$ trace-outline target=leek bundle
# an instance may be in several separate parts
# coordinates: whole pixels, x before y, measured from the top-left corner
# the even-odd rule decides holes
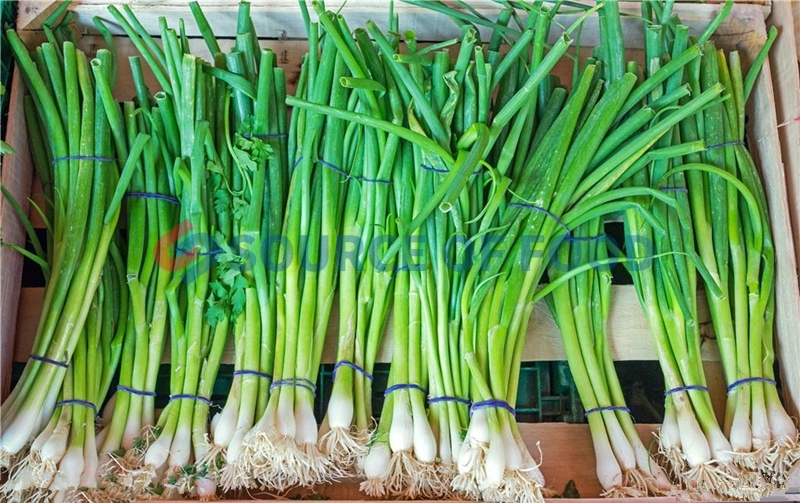
[[[46,42],[31,56],[15,32],[9,29],[7,35],[12,51],[31,93],[32,108],[38,118],[30,125],[38,124],[43,149],[36,156],[42,172],[42,157],[46,156],[53,168],[44,181],[52,183],[52,230],[48,279],[43,309],[30,359],[19,382],[2,406],[2,433],[0,437],[0,465],[8,467],[27,444],[43,430],[54,416],[60,393],[67,400],[83,400],[97,408],[100,404],[92,402],[104,399],[103,386],[108,387],[110,379],[98,378],[96,364],[83,362],[71,369],[69,364],[83,333],[93,341],[98,338],[97,318],[88,321],[91,312],[97,315],[96,295],[101,284],[109,253],[118,254],[115,238],[121,203],[148,136],[134,133],[129,147],[119,109],[111,94],[114,76],[112,60],[106,52],[91,61],[68,40],[59,48]],[[83,436],[86,421],[93,426],[93,414],[87,421],[86,408],[70,403],[62,410],[67,430],[74,421],[73,452],[94,441]],[[95,373],[87,388],[61,390],[66,376]],[[119,338],[101,354],[100,348],[92,348],[92,359],[102,358],[111,366],[106,370],[112,373],[117,357],[108,353],[119,344]],[[60,483],[59,489],[73,487],[82,470],[77,463],[69,481]],[[114,295],[119,289],[111,289],[103,294]],[[89,357],[84,345],[80,355]],[[106,323],[122,323],[113,321],[110,313]]]

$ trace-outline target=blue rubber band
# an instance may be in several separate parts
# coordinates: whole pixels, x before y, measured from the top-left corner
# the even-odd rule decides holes
[[[127,192],[125,197],[138,198],[153,199],[162,200],[176,205],[180,205],[180,201],[176,198],[171,196],[161,194],[144,192]]]
[[[270,391],[276,388],[283,386],[291,386],[296,387],[307,390],[313,394],[316,394],[316,386],[311,380],[302,378],[288,378],[273,382],[270,387]]]
[[[303,159],[302,155],[301,157],[298,158],[292,166],[292,169],[296,168],[300,163]]]
[[[665,191],[674,191],[688,193],[688,188],[684,187],[663,187],[658,190]]]
[[[446,174],[449,173],[449,170],[436,168],[428,165],[421,164],[420,166],[423,170],[438,173],[442,173]]]
[[[356,177],[356,179],[362,182],[369,183],[375,183],[387,185],[391,185],[393,181],[387,180],[373,179],[365,177]]]
[[[423,170],[436,173],[448,174],[450,171],[446,169],[441,169],[430,166],[429,165],[421,164],[420,166]],[[480,170],[473,171],[472,176],[479,174],[483,171],[479,169]]]
[[[56,158],[51,161],[51,164],[54,165],[60,161],[79,160],[93,160],[101,162],[112,162],[116,161],[116,158],[105,157],[95,156],[89,156],[78,155],[74,156],[68,156]]]
[[[251,370],[244,369],[242,370],[235,370],[232,374],[233,376],[242,375],[251,375],[265,379],[272,380],[273,378],[272,374]]]
[[[31,360],[40,361],[38,362],[47,363],[62,368],[68,368],[69,364],[41,356],[35,355],[30,355],[29,358]]]
[[[211,400],[201,396],[189,394],[178,394],[170,396],[170,402],[177,400],[187,399],[192,400],[196,400],[204,403],[209,406],[213,405]]]
[[[440,396],[436,397],[429,397],[427,401],[429,405],[432,404],[446,402],[452,402],[469,406],[473,403],[470,400],[458,397],[444,396]]]
[[[745,143],[741,141],[733,141],[731,142],[724,143],[716,145],[708,146],[703,150],[710,150],[722,148],[730,146],[745,146]]]
[[[328,162],[318,158],[317,162],[329,169],[343,176],[348,177],[349,173]]]
[[[95,415],[97,415],[97,409],[96,405],[88,401],[77,399],[71,399],[67,400],[58,401],[55,405],[56,407],[60,406],[69,405],[78,405],[86,407],[92,409]]]
[[[568,235],[570,235],[570,231],[568,227],[554,214],[547,210],[541,207],[529,204],[517,203],[511,203],[507,205],[510,207],[517,207],[521,208],[535,211],[544,214],[549,217],[553,219],[557,224],[565,230]]]
[[[507,410],[512,416],[516,416],[516,410],[507,402],[503,400],[491,399],[473,403],[470,409],[470,416],[477,410],[484,408],[501,408]]]
[[[671,389],[664,392],[665,397],[675,393],[683,391],[689,391],[694,390],[707,392],[710,390],[706,386],[696,385],[687,385],[689,386],[684,386]]]
[[[629,408],[622,406],[608,406],[604,407],[599,407],[590,409],[584,412],[584,416],[587,417],[593,413],[605,411],[619,411],[624,412],[630,414],[631,412]]]
[[[145,391],[139,390],[129,387],[122,385],[118,385],[117,388],[118,391],[123,391],[134,395],[146,397],[155,397],[157,393],[150,391]]]
[[[346,366],[351,368],[356,371],[364,375],[368,380],[372,381],[374,380],[374,376],[363,368],[355,363],[351,361],[345,360],[339,360],[335,365],[332,371],[332,380],[335,380],[336,373],[338,369],[342,366]]]
[[[384,391],[384,397],[385,397],[394,392],[404,390],[416,390],[421,392],[427,395],[428,391],[420,385],[414,384],[396,384],[389,387]]]
[[[777,382],[773,379],[762,377],[749,377],[734,382],[730,384],[727,388],[729,394],[733,391],[738,387],[744,384],[747,384],[755,382],[761,382],[777,386]]]

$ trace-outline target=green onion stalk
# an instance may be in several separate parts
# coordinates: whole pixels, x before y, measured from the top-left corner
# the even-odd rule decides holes
[[[144,82],[140,58],[134,56],[129,59],[136,91],[136,101],[123,104],[123,114],[129,138],[136,131],[148,134],[152,140],[145,146],[142,160],[137,166],[131,181],[127,202],[127,217],[128,241],[126,273],[129,319],[122,349],[122,361],[117,389],[112,399],[111,416],[98,436],[98,446],[108,486],[114,478],[120,487],[133,487],[143,491],[146,479],[133,480],[129,470],[140,466],[146,447],[154,439],[155,415],[155,388],[166,339],[167,317],[166,288],[172,276],[173,260],[168,254],[163,241],[169,237],[176,223],[178,201],[174,195],[174,183],[169,168],[173,162],[168,150],[163,118]]]
[[[118,300],[126,295],[120,295],[124,279],[121,257],[112,243],[112,253],[116,259],[107,261],[100,285],[90,308],[85,327],[76,347],[73,358],[64,381],[56,408],[46,427],[32,443],[23,461],[15,468],[2,488],[2,492],[7,501],[62,501],[74,498],[79,493],[92,491],[96,486],[99,465],[95,437],[95,412],[102,404],[119,360],[121,341],[125,325]]]
[[[276,322],[275,270],[267,267],[275,253],[265,248],[271,237],[279,235],[284,209],[287,178],[285,108],[285,74],[277,67],[274,53],[266,48],[256,53],[248,3],[240,4],[238,34],[233,51],[224,57],[217,51],[215,75],[226,75],[230,90],[221,98],[225,132],[223,164],[211,175],[214,205],[217,216],[218,241],[225,251],[217,257],[217,280],[211,283],[212,292],[206,316],[216,324],[226,319],[232,328],[236,353],[233,385],[224,409],[212,419],[212,446],[198,463],[208,467],[209,476],[226,487],[236,485],[236,479],[244,474],[228,467],[237,465],[244,438],[265,411],[273,372]],[[198,5],[192,4],[193,13],[212,53],[220,49]]]
[[[436,473],[426,489],[432,498],[451,498],[455,496],[451,483],[458,473],[456,465],[464,433],[467,429],[469,404],[468,373],[463,357],[465,345],[461,339],[459,301],[466,277],[467,268],[471,259],[468,240],[478,233],[478,223],[483,214],[497,208],[491,202],[498,199],[494,190],[489,193],[489,202],[485,201],[487,185],[495,189],[491,175],[480,161],[458,198],[441,205],[420,230],[426,254],[423,266],[411,274],[421,301],[425,355],[427,360],[429,421],[437,440]],[[487,123],[489,114],[492,67],[485,60],[484,53],[473,29],[465,28],[458,56],[453,63],[445,51],[433,52],[431,101],[451,141],[475,123]],[[428,166],[421,150],[417,146],[414,150],[418,196],[421,201],[427,200],[445,174]]]
[[[159,417],[156,427],[158,436],[148,447],[143,460],[143,470],[152,477],[160,477],[166,494],[194,492],[201,497],[213,495],[217,485],[208,478],[208,466],[195,465],[212,447],[208,440],[211,395],[229,332],[228,318],[219,320],[209,314],[214,284],[219,280],[229,289],[231,278],[223,274],[227,262],[214,260],[226,246],[225,241],[211,239],[210,234],[216,227],[215,215],[209,211],[213,203],[209,178],[220,169],[222,162],[213,145],[214,135],[210,126],[216,122],[211,97],[216,96],[215,85],[221,85],[204,72],[201,63],[192,55],[184,54],[182,58],[182,85],[180,107],[176,116],[180,129],[181,156],[175,159],[173,170],[177,196],[180,201],[180,235],[189,234],[190,239],[177,241],[176,252],[188,257],[189,263],[180,269],[176,267],[166,291],[168,305],[172,372],[170,383],[170,401]],[[195,123],[190,117],[200,118]]]
[[[114,132],[122,133],[122,126],[109,120],[117,106],[106,83],[111,76],[109,65],[98,59],[91,61],[70,42],[64,42],[59,56],[52,44],[45,43],[31,56],[15,32],[10,29],[7,33],[10,46],[32,97],[32,103],[49,147],[46,151],[52,167],[53,192],[52,255],[42,314],[29,361],[18,384],[2,407],[2,433],[0,437],[0,465],[8,467],[16,456],[45,428],[52,417],[73,353],[86,325],[95,295],[101,283],[107,256],[114,242],[121,201],[148,136],[140,135],[131,151],[110,139]],[[55,89],[63,90],[66,100],[59,99]]]
[[[601,219],[595,219],[577,228],[559,248],[558,255],[548,270],[551,281],[556,282],[569,271],[590,264],[593,268],[572,277],[555,289],[546,300],[561,331],[568,362],[584,407],[592,435],[598,478],[604,490],[603,496],[616,497],[640,497],[664,495],[671,487],[671,483],[644,445],[636,430],[626,404],[612,358],[606,329],[611,300],[611,274],[608,249]]]
[[[423,240],[419,230],[404,236],[401,225],[398,240],[405,240],[403,250],[396,260],[393,305],[393,359],[379,423],[373,435],[363,462],[365,479],[360,489],[370,496],[387,496],[413,498],[421,497],[429,498],[440,492],[437,488],[439,481],[436,468],[437,443],[425,407],[426,398],[428,345],[423,335],[432,333],[433,328],[424,313],[425,309],[418,282],[419,270],[429,266],[424,253],[418,257]],[[416,194],[415,167],[422,164],[416,161],[411,143],[404,142],[402,148],[402,162],[394,177],[394,188],[396,211],[400,221],[409,221],[425,200]]]
[[[683,137],[672,119],[689,117],[713,109],[721,102],[722,85],[717,84],[687,96],[685,91],[693,89],[682,81],[693,67],[701,65],[702,44],[708,39],[727,13],[728,6],[724,7],[695,44],[688,38],[688,30],[669,14],[671,4],[643,4],[643,18],[656,14],[661,24],[647,24],[645,32],[645,77],[621,113],[629,117],[633,107],[644,98],[652,108],[668,97],[676,97],[682,105],[675,110],[663,109],[650,124],[650,130],[670,125],[644,163],[648,169],[637,171],[622,180],[623,188],[646,187],[676,195],[672,201],[642,194],[630,198],[648,212],[629,207],[624,214],[627,254],[635,261],[630,268],[639,297],[652,331],[665,382],[666,409],[664,422],[659,435],[660,451],[665,457],[675,479],[684,485],[690,493],[699,493],[702,497],[729,494],[741,473],[733,466],[731,445],[719,425],[710,400],[700,353],[701,336],[697,315],[697,274],[708,275],[696,253],[691,219],[687,210],[686,179],[682,173],[673,173],[670,169],[675,160],[703,149],[705,145],[691,137]],[[700,100],[704,94],[711,98],[686,116],[691,103]],[[612,12],[605,22],[619,23],[619,14]],[[629,63],[629,71],[638,73],[637,64]]]
[[[274,378],[265,412],[245,437],[237,464],[246,476],[236,478],[237,483],[248,487],[256,485],[280,492],[299,486],[312,486],[338,476],[330,460],[318,447],[318,428],[313,409],[317,377],[334,295],[337,268],[336,259],[346,186],[341,173],[347,171],[356,156],[345,157],[351,147],[346,140],[346,124],[342,120],[317,113],[294,110],[289,131],[289,158],[291,179],[280,241],[272,244],[279,248],[277,259],[277,323],[273,374]],[[304,61],[297,93],[317,104],[325,103],[336,109],[355,108],[356,96],[339,82],[348,75],[345,63],[331,36],[320,37],[318,26],[307,19],[310,45],[309,52]]]
[[[388,248],[388,243],[396,238],[395,213],[392,190],[393,173],[400,162],[400,137],[380,130],[351,123],[345,131],[345,159],[353,159],[348,173],[342,173],[342,182],[347,184],[342,217],[338,284],[339,318],[337,353],[332,394],[321,427],[319,445],[339,474],[353,476],[359,471],[358,462],[367,454],[367,445],[373,424],[371,399],[372,393],[372,373],[382,339],[391,301],[393,276],[391,266],[379,260]],[[352,95],[356,100],[354,112],[402,126],[404,117],[402,101],[393,77],[380,56],[379,50],[362,28],[351,33],[343,18],[324,11],[320,4],[314,3],[325,37],[330,37],[340,52],[351,76],[341,77],[340,84],[354,91]]]
[[[738,52],[732,52],[728,57],[711,42],[706,43],[702,63],[694,67],[689,78],[695,93],[714,85],[725,85],[727,101],[681,123],[681,132],[685,137],[703,139],[708,147],[705,151],[684,158],[697,250],[716,288],[706,288],[706,295],[720,348],[724,371],[729,390],[725,419],[725,430],[734,451],[736,460],[755,482],[762,476],[776,484],[784,483],[789,470],[800,457],[797,429],[781,403],[775,381],[773,341],[774,313],[775,254],[764,188],[755,164],[745,144],[745,105],[762,63],[777,32],[773,31],[745,78]],[[767,488],[754,483],[749,489],[743,484],[735,497],[759,499]],[[689,167],[700,162],[706,167]]]
[[[154,429],[155,439],[148,443],[140,466],[129,471],[134,480],[149,480],[154,486],[149,489],[166,495],[192,493],[202,497],[216,493],[216,482],[209,477],[209,465],[197,464],[214,447],[208,439],[210,399],[231,324],[228,317],[217,317],[214,310],[219,283],[230,294],[237,274],[227,273],[231,265],[225,260],[215,260],[217,256],[234,257],[225,231],[231,229],[230,214],[213,211],[216,197],[223,182],[217,175],[231,165],[227,148],[222,141],[225,121],[224,104],[229,81],[238,82],[237,75],[209,66],[190,53],[184,36],[168,26],[165,19],[160,20],[162,45],[158,44],[140,23],[128,5],[123,7],[124,13],[112,6],[109,11],[129,37],[152,72],[162,90],[154,96],[164,127],[163,155],[169,160],[175,197],[180,201],[179,224],[173,229],[164,252],[175,254],[171,277],[165,289],[169,326],[172,373],[170,383],[170,401],[159,417]]]

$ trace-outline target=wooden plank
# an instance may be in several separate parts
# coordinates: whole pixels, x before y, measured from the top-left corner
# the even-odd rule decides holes
[[[615,360],[656,360],[656,354],[647,322],[640,308],[635,289],[632,285],[614,285],[612,292],[612,306],[609,321],[609,335],[611,351]],[[560,333],[545,305],[540,302],[529,326],[522,361],[561,361],[565,359]],[[44,288],[23,288],[20,297],[20,310],[16,325],[17,337],[14,349],[15,361],[25,361],[31,349],[44,293]],[[336,340],[335,334],[338,327],[338,315],[335,301],[322,360],[325,364],[335,362]],[[391,314],[387,324],[387,331],[378,358],[378,362],[391,362],[392,323]],[[719,362],[719,355],[716,343],[713,339],[706,339],[703,345],[703,360],[709,362]],[[232,363],[234,359],[233,339],[229,338],[223,358],[223,363]],[[703,308],[701,320],[705,331],[710,329],[710,317],[707,310]],[[169,362],[169,347],[166,347],[163,358],[164,363]]]
[[[795,30],[795,34],[796,54],[798,61],[800,61],[800,33],[797,32],[800,30],[800,0],[790,0],[790,5],[791,3]]]
[[[794,251],[789,207],[798,205],[797,200],[789,200],[777,125],[776,104],[770,61],[766,61],[758,78],[748,105],[747,115],[752,118],[751,125],[748,129],[748,142],[756,164],[760,167],[767,196],[776,256],[776,294],[775,341],[778,360],[784,384],[783,388],[787,410],[791,415],[796,416],[800,410],[800,368],[797,364],[800,359],[800,345],[797,338],[797,329],[800,325],[800,284],[797,277],[797,258]],[[748,61],[752,61],[766,38],[766,28],[763,23],[759,25],[754,23],[749,27],[758,33],[759,39],[748,38],[735,45]]]
[[[789,202],[794,200],[795,204],[788,204],[793,227],[795,250],[798,262],[800,262],[800,203],[800,165],[800,109],[800,75],[796,51],[797,35],[792,12],[792,3],[783,1],[774,3],[773,12],[768,22],[779,30],[779,35],[770,53],[770,59],[776,103],[777,120],[779,124],[779,133],[786,177]],[[800,6],[800,1],[794,3]]]
[[[18,2],[17,19],[17,29],[35,30],[40,29],[43,22],[58,6],[60,0],[35,0],[33,1]]]
[[[27,212],[28,206],[27,198],[30,193],[32,172],[30,165],[28,144],[24,121],[17,119],[23,116],[23,89],[19,72],[14,72],[11,84],[9,107],[9,117],[4,137],[5,141],[17,150],[17,154],[2,157],[2,184]],[[10,386],[12,352],[15,336],[14,331],[21,281],[23,259],[19,253],[3,245],[0,249],[0,324],[0,394],[5,398]],[[26,239],[25,230],[15,214],[9,201],[0,195],[0,237],[3,242],[24,246]]]
[[[578,492],[582,498],[578,501],[585,503],[595,501],[616,501],[608,499],[598,500],[592,499],[599,497],[602,489],[596,477],[595,457],[589,427],[585,424],[545,423],[523,423],[519,425],[521,435],[533,457],[542,464],[540,468],[549,488],[560,494],[570,480],[574,481]],[[358,482],[344,482],[333,485],[316,486],[312,491],[292,491],[284,497],[292,498],[313,493],[322,499],[330,499],[340,503],[351,501],[362,501],[371,499],[358,490]],[[637,424],[636,428],[645,446],[655,447],[653,433],[658,429],[658,425],[648,424]],[[241,502],[253,502],[253,497],[266,499],[257,501],[275,500],[269,496],[252,493],[229,496],[233,498],[239,497]],[[646,498],[647,502],[675,501],[675,498]],[[547,500],[557,502],[571,501],[563,499]]]
[[[149,1],[129,2],[125,0],[81,0],[73,2],[72,7],[78,27],[82,30],[94,31],[92,16],[99,16],[115,34],[121,34],[121,29],[105,6],[129,4],[147,31],[152,35],[160,34],[158,18],[164,16],[171,20],[186,19],[187,36],[196,37],[200,35],[194,22],[187,1]],[[259,37],[301,39],[306,38],[306,29],[298,10],[296,0],[251,0],[251,11],[259,14],[252,19]],[[402,29],[416,31],[420,40],[443,40],[460,36],[460,29],[448,19],[425,9],[397,1],[393,9],[399,15]],[[387,0],[333,0],[325,3],[327,8],[334,11],[342,9],[350,26],[360,26],[372,19],[382,30],[387,28]],[[238,0],[204,0],[202,6],[212,28],[218,36],[232,37],[236,34]],[[695,34],[703,29],[721,8],[716,3],[702,4],[688,2],[675,5],[674,10]],[[644,42],[639,19],[627,17],[623,19],[623,29],[628,36],[625,43],[634,48],[642,48]],[[495,17],[501,8],[495,0],[471,0],[470,5],[486,14],[489,18]],[[597,18],[587,20],[582,37],[586,45],[597,45]],[[638,2],[620,2],[620,11],[638,16],[641,10]],[[770,8],[766,5],[739,5],[739,7],[749,7],[760,13],[762,20],[768,15]],[[40,16],[28,25],[20,23],[17,29],[34,30],[39,29]],[[577,17],[568,15],[558,15],[555,21],[568,26]],[[488,30],[480,28],[483,38],[488,40]],[[558,36],[555,29],[551,38]],[[445,3],[453,4],[452,0]]]

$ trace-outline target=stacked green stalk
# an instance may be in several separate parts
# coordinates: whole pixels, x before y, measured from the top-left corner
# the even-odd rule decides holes
[[[166,289],[172,277],[173,260],[167,252],[166,244],[177,223],[177,200],[174,195],[175,185],[171,171],[173,159],[169,153],[164,120],[144,83],[139,57],[131,57],[130,62],[136,88],[136,101],[124,103],[123,110],[127,131],[147,133],[151,139],[145,146],[142,161],[137,165],[130,184],[127,202],[127,219],[128,241],[126,275],[129,303],[127,307],[128,323],[122,350],[122,361],[118,386],[114,397],[112,416],[100,434],[98,447],[108,475],[107,480],[118,479],[114,484],[135,486],[149,481],[127,478],[128,470],[140,466],[148,442],[152,441],[156,422],[155,405],[155,389],[167,333],[167,306]]]
[[[208,466],[195,466],[213,446],[208,442],[210,397],[229,332],[230,319],[217,317],[210,307],[229,299],[219,299],[221,289],[232,296],[236,272],[229,273],[225,263],[213,264],[214,258],[228,247],[227,235],[211,237],[215,231],[230,229],[230,213],[215,211],[217,192],[225,183],[217,176],[231,161],[223,159],[229,152],[219,148],[219,131],[226,123],[220,104],[225,102],[226,84],[212,76],[210,68],[191,54],[185,38],[161,20],[163,49],[143,28],[127,5],[124,14],[111,6],[111,13],[137,47],[163,89],[154,96],[163,128],[158,148],[171,170],[170,188],[181,205],[176,219],[179,223],[162,251],[176,254],[174,262],[167,260],[171,274],[168,282],[156,289],[164,288],[169,325],[172,373],[170,383],[170,401],[160,416],[138,466],[130,467],[124,480],[142,481],[142,487],[155,483],[155,490],[167,494],[195,492],[200,497],[215,493],[216,485],[208,476]],[[148,362],[137,360],[137,365],[147,366],[148,371],[155,368],[157,359],[151,357]],[[149,96],[141,96],[140,101],[150,101]]]
[[[331,309],[333,303],[337,268],[335,263],[346,185],[342,183],[342,174],[355,157],[354,146],[346,140],[347,129],[344,121],[312,112],[294,111],[289,131],[289,162],[291,166],[291,179],[281,235],[277,245],[277,327],[271,393],[264,413],[246,436],[235,465],[227,465],[242,476],[230,476],[234,486],[258,486],[278,491],[300,486],[311,486],[337,476],[329,459],[318,448],[318,430],[313,408],[317,377]],[[326,103],[339,110],[355,107],[355,95],[339,83],[341,78],[348,76],[344,61],[330,36],[320,37],[319,28],[306,17],[311,51],[304,61],[297,93],[315,103]]]
[[[212,292],[206,316],[216,323],[230,321],[236,352],[234,378],[230,394],[224,408],[212,421],[212,447],[199,462],[206,467],[210,477],[229,487],[236,485],[237,469],[244,438],[265,411],[272,379],[277,322],[276,268],[266,266],[276,262],[277,247],[268,248],[273,237],[279,234],[282,222],[288,176],[285,95],[285,73],[276,66],[275,54],[264,48],[256,55],[254,43],[256,39],[249,13],[249,4],[240,4],[238,34],[233,50],[224,56],[199,7],[192,3],[195,17],[219,67],[240,78],[228,94],[221,95],[220,117],[224,117],[224,134],[219,139],[225,143],[218,148],[228,152],[211,178],[215,210],[218,216],[218,242],[223,244],[224,252],[216,256],[218,280],[211,284]],[[248,84],[255,94],[248,95]]]
[[[725,430],[735,454],[734,461],[750,474],[750,488],[745,484],[737,484],[731,495],[739,498],[760,498],[765,488],[756,482],[762,475],[776,484],[783,483],[790,468],[800,457],[796,427],[782,406],[776,387],[772,336],[774,319],[775,256],[764,189],[752,158],[745,145],[745,105],[764,57],[776,34],[773,32],[745,78],[738,52],[731,52],[728,57],[711,42],[705,43],[703,60],[689,70],[687,77],[695,94],[715,85],[725,86],[727,101],[681,123],[680,133],[687,139],[702,139],[709,146],[706,150],[684,158],[681,170],[685,169],[697,250],[708,272],[706,295],[720,348],[725,376],[729,392],[725,417]]]
[[[339,319],[337,353],[332,394],[321,428],[320,450],[327,455],[336,472],[345,475],[356,475],[358,460],[365,455],[372,425],[372,373],[382,339],[392,297],[393,266],[381,260],[389,245],[396,237],[393,191],[393,175],[401,161],[399,136],[353,123],[348,125],[345,134],[347,149],[344,158],[353,161],[344,166],[343,182],[347,184],[341,224],[342,241],[337,245],[339,260],[334,266],[338,268]],[[314,4],[325,36],[332,39],[351,75],[340,78],[339,84],[353,90],[354,112],[399,125],[403,125],[404,113],[398,89],[386,64],[380,60],[379,51],[362,28],[352,34],[344,19]]]
[[[43,149],[35,155],[37,167],[52,184],[52,218],[48,218],[52,234],[48,251],[49,272],[43,309],[30,359],[17,386],[3,405],[0,463],[6,467],[52,421],[58,401],[79,399],[98,407],[110,382],[108,376],[100,377],[99,364],[108,364],[107,372],[113,372],[119,340],[111,327],[120,322],[120,308],[104,302],[105,295],[119,296],[119,286],[110,285],[101,298],[95,298],[107,269],[109,277],[118,273],[106,266],[106,257],[120,245],[115,240],[121,200],[148,136],[138,135],[130,151],[124,141],[115,140],[123,137],[125,125],[114,121],[119,110],[111,95],[109,81],[113,81],[111,58],[101,55],[91,61],[69,41],[58,47],[46,42],[30,55],[13,29],[6,34],[31,96],[29,102],[30,117],[37,116],[29,125]],[[59,409],[60,437],[53,460],[60,460],[68,451],[70,468],[54,487],[63,493],[92,478],[97,455],[84,457],[84,446],[94,446],[94,418],[89,406],[82,406],[69,402]],[[70,368],[69,363],[77,350],[86,359]],[[83,333],[95,346],[90,350],[79,343]],[[61,384],[69,377],[83,381],[78,387]],[[102,310],[106,329],[97,323]],[[101,338],[105,346],[94,344]]]
[[[116,260],[107,262],[101,283],[90,308],[85,327],[75,348],[70,366],[67,371],[55,409],[45,428],[32,443],[25,457],[14,469],[2,488],[2,492],[7,501],[21,502],[30,501],[64,501],[97,487],[99,462],[95,432],[95,415],[104,401],[120,355],[121,341],[125,328],[123,313],[117,299],[124,298],[122,264],[116,249],[113,253]]]
[[[671,487],[670,481],[643,444],[634,426],[630,411],[627,407],[611,354],[606,327],[611,303],[611,274],[609,266],[609,253],[601,219],[595,219],[580,227],[559,247],[558,256],[549,269],[549,278],[556,283],[570,271],[590,263],[596,267],[573,277],[556,288],[547,300],[551,311],[561,330],[568,362],[583,405],[592,435],[598,477],[604,490],[604,497],[642,497],[664,495]]]
[[[697,314],[697,273],[708,273],[696,254],[692,222],[687,210],[689,203],[686,186],[688,174],[670,169],[680,155],[691,157],[705,146],[696,135],[686,135],[675,126],[659,142],[658,147],[665,151],[684,145],[697,145],[696,149],[660,159],[653,159],[648,167],[625,182],[630,186],[648,186],[676,193],[677,206],[641,197],[637,200],[651,211],[655,221],[647,222],[640,213],[628,209],[624,215],[628,255],[638,259],[631,272],[643,307],[650,323],[665,380],[666,412],[660,435],[660,447],[677,479],[690,491],[698,491],[705,496],[713,494],[733,495],[741,472],[734,467],[731,445],[719,425],[710,400],[700,353],[701,337]],[[646,33],[646,73],[651,80],[678,61],[682,53],[695,49],[700,53],[700,44],[709,37],[726,13],[725,8],[699,40],[693,44],[689,39],[688,30],[671,19],[667,8],[660,14],[665,24],[648,26]],[[686,87],[681,85],[683,77],[702,65],[700,58],[695,57],[679,72],[648,89],[647,99],[651,104]],[[702,89],[693,86],[693,100],[707,92],[719,94],[725,89],[717,82]],[[715,115],[721,105],[719,99],[699,111],[700,115]],[[707,282],[707,288],[718,294],[718,286]],[[665,42],[668,34],[675,34],[671,45]],[[646,18],[651,6],[643,6]]]

